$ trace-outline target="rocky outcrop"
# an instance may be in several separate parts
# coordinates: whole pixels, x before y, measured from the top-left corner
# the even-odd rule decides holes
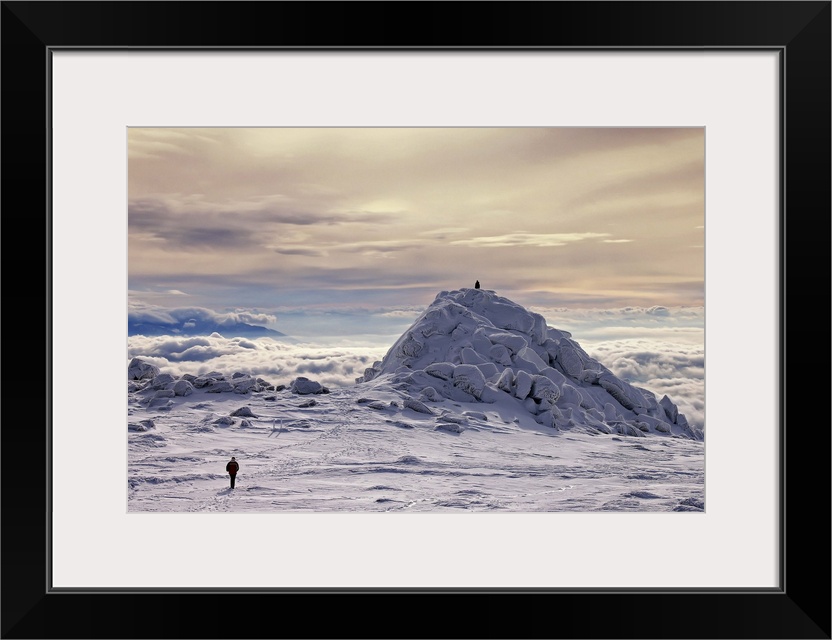
[[[701,433],[690,428],[678,409],[667,396],[658,401],[654,394],[618,378],[605,366],[588,355],[568,332],[548,327],[544,318],[491,291],[480,289],[443,291],[390,349],[382,360],[375,363],[356,382],[373,385],[390,383],[424,404],[445,400],[493,403],[509,397],[516,401],[518,409],[530,413],[539,424],[559,429],[581,426],[604,432],[640,437],[646,433],[701,438]]]

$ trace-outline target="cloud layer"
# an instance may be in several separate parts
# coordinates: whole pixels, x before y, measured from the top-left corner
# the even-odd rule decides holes
[[[229,374],[239,371],[260,376],[276,384],[287,384],[298,375],[312,378],[327,386],[339,387],[352,384],[376,360],[381,358],[386,350],[371,346],[337,347],[308,344],[290,345],[267,338],[248,339],[240,338],[226,338],[216,334],[211,336],[189,337],[161,336],[133,336],[128,339],[128,358],[139,357],[159,366],[161,370],[179,376],[186,373],[198,375],[217,370]]]

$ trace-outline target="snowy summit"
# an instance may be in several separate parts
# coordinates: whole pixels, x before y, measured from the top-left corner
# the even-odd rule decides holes
[[[631,436],[662,434],[684,436],[701,440],[702,432],[689,426],[684,416],[666,395],[659,400],[648,390],[636,387],[618,378],[606,367],[586,354],[569,332],[548,327],[544,318],[489,290],[475,288],[442,292],[392,347],[384,358],[365,371],[357,381],[391,384],[426,402],[444,399],[468,402],[475,400],[490,404],[505,404],[507,409],[532,415],[538,424],[557,429],[585,429]]]

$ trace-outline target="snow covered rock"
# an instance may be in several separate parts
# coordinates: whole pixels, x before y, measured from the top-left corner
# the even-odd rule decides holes
[[[433,415],[434,411],[420,401],[410,397],[406,397],[403,401],[404,407],[420,413],[428,414],[429,415]]]
[[[369,381],[373,379],[378,372],[375,368],[369,367],[364,370],[363,376],[356,379],[356,382]]]
[[[436,389],[431,386],[427,386],[422,389],[420,395],[420,401],[425,402],[427,401],[434,402],[438,401],[442,399],[436,390]]]
[[[150,419],[146,419],[140,421],[136,423],[128,423],[128,431],[141,432],[145,432],[151,429],[155,429],[155,424],[154,420]]]
[[[557,360],[561,365],[565,373],[571,377],[579,380],[583,370],[583,364],[581,359],[576,350],[570,344],[561,344],[557,356]]]
[[[310,380],[305,377],[298,377],[293,380],[289,388],[294,393],[301,395],[329,393],[329,390],[318,382]]]
[[[560,397],[560,390],[551,379],[544,376],[538,375],[533,378],[533,384],[531,393],[533,398],[543,401],[548,401],[549,405],[554,405]]]
[[[184,379],[180,379],[175,382],[173,386],[173,390],[176,396],[188,396],[194,393],[195,388],[192,383]]]
[[[477,366],[464,364],[455,367],[453,374],[453,385],[478,399],[481,398],[483,390],[485,387],[485,377]]]
[[[670,400],[667,395],[664,395],[659,403],[662,408],[665,412],[667,416],[672,423],[676,423],[678,416],[678,409]]]
[[[152,379],[160,374],[160,369],[154,365],[138,358],[133,358],[128,366],[128,380]]]
[[[464,427],[459,424],[455,423],[441,423],[436,425],[435,430],[445,431],[451,433],[460,433],[464,431]]]
[[[494,344],[489,350],[488,355],[493,362],[505,366],[511,366],[511,353],[505,345],[501,344]]]
[[[176,379],[174,376],[168,373],[163,373],[153,378],[150,387],[156,390],[171,388]]]
[[[255,379],[246,377],[244,378],[239,378],[232,381],[234,392],[240,394],[247,394],[252,391],[256,391],[260,390],[260,387]]]
[[[514,385],[514,374],[511,368],[506,368],[500,375],[496,385],[496,387],[507,393],[511,393]]]
[[[531,392],[534,380],[533,380],[532,376],[525,371],[517,371],[515,379],[514,394],[517,399],[524,400]]]
[[[429,364],[424,370],[427,374],[443,380],[449,380],[453,377],[454,365],[448,362],[438,362]]]
[[[254,414],[249,406],[243,406],[233,411],[229,414],[230,416],[241,417],[248,417],[257,418],[258,416]]]
[[[233,392],[233,385],[229,382],[225,380],[221,380],[217,381],[212,381],[206,392],[209,393],[214,393]]]
[[[534,374],[539,372],[548,367],[548,363],[543,360],[539,354],[529,347],[525,347],[517,353],[515,360],[515,366],[526,367],[527,371]]]

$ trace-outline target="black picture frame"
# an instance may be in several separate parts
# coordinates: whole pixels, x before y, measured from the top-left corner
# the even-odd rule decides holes
[[[2,290],[5,303],[2,368],[5,427],[0,434],[2,534],[2,638],[492,637],[527,638],[830,638],[830,437],[828,376],[830,283],[830,2],[378,2],[10,2],[2,2],[2,206],[4,228]],[[780,351],[781,548],[779,589],[592,590],[405,590],[208,591],[56,592],[50,586],[50,486],[49,430],[51,426],[50,129],[50,52],[64,48],[124,50],[129,47],[194,50],[262,48],[526,50],[530,48],[633,50],[772,50],[780,53],[781,88]],[[813,296],[800,294],[809,283]]]

